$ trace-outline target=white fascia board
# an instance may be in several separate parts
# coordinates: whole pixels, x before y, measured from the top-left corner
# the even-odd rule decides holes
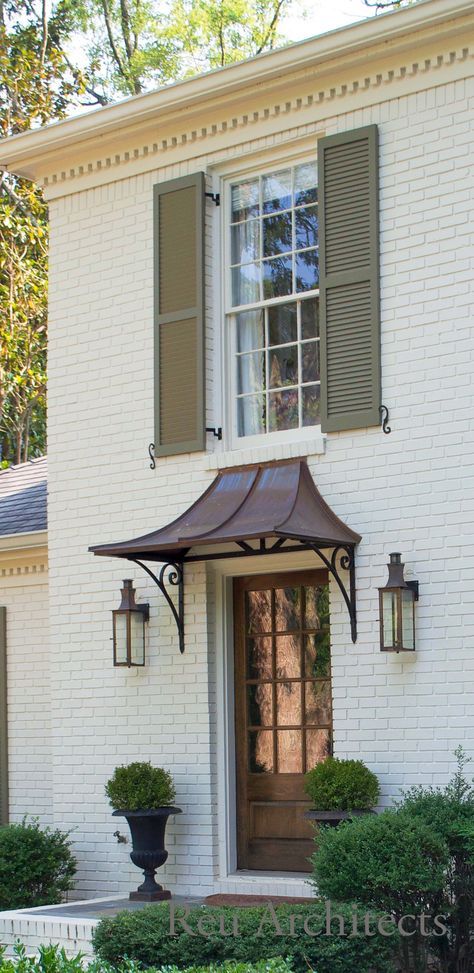
[[[117,104],[105,107],[3,140],[0,147],[0,166],[31,179],[40,178],[46,164],[58,161],[60,157],[85,146],[105,146],[108,140],[179,112],[182,119],[203,107],[211,100],[214,106],[238,95],[243,97],[245,89],[254,90],[297,72],[315,70],[329,61],[335,70],[362,55],[369,63],[372,58],[380,57],[381,51],[389,52],[413,44],[414,35],[424,30],[424,42],[431,37],[438,38],[444,30],[456,29],[456,21],[473,13],[472,0],[419,0],[414,5],[367,19],[362,22],[302,41],[278,50],[264,53],[254,58],[143,94],[125,99]]]
[[[48,539],[48,535],[46,530],[18,533],[0,536],[0,552],[26,550],[37,548],[42,548],[47,546]]]

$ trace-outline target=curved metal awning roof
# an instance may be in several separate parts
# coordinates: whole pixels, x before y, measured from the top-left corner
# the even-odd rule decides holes
[[[180,652],[184,652],[184,578],[183,565],[189,562],[311,550],[317,554],[338,585],[350,614],[352,641],[356,641],[355,546],[362,538],[341,521],[321,497],[304,459],[222,470],[205,492],[180,517],[166,526],[131,540],[94,546],[89,549],[96,555],[119,557],[139,564],[155,582],[166,599],[177,624]],[[167,585],[178,586],[179,591],[177,608],[167,589]],[[158,575],[142,561],[163,562]],[[344,579],[341,570],[349,573],[349,585]]]
[[[157,561],[207,560],[216,555],[198,551],[205,546],[237,544],[241,554],[252,554],[260,552],[250,543],[256,539],[261,542],[269,538],[275,538],[274,550],[282,549],[285,540],[295,540],[306,546],[325,549],[342,547],[353,548],[361,539],[359,535],[344,524],[324,501],[315,484],[304,460],[285,462],[222,470],[208,488],[181,516],[167,526],[130,540],[90,547],[93,554],[133,559],[140,558]],[[271,549],[264,543],[262,548],[269,553]],[[194,555],[187,556],[191,548]]]

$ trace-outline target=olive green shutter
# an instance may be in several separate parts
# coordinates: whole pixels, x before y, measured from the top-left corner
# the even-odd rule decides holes
[[[188,176],[154,186],[155,288],[155,455],[160,456],[203,450],[205,446],[204,372],[204,173]]]
[[[7,712],[7,654],[6,611],[5,607],[0,607],[0,824],[8,823],[9,811],[8,780]]]
[[[321,418],[323,431],[350,430],[380,423],[379,409],[381,402],[380,356],[379,268],[378,191],[378,131],[376,125],[322,138],[318,143],[320,245],[321,388]]]

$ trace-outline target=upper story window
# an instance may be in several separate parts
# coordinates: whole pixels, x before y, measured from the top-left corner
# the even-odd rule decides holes
[[[320,376],[318,286],[319,281],[318,246],[317,172],[315,160],[230,184],[229,264],[228,285],[230,296],[228,300],[232,365],[231,395],[233,400],[234,432],[237,437],[258,436],[317,425],[320,421]]]

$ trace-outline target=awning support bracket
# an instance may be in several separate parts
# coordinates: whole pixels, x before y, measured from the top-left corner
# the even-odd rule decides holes
[[[355,583],[355,554],[353,545],[337,545],[332,551],[329,558],[320,547],[313,543],[309,543],[309,547],[320,557],[329,572],[336,581],[344,599],[349,615],[351,627],[351,637],[354,644],[357,640],[356,588]],[[349,572],[349,589],[348,589],[339,572],[340,569]]]
[[[169,606],[177,626],[179,642],[179,649],[181,654],[184,653],[184,580],[183,563],[176,561],[170,561],[163,564],[158,576],[145,564],[137,558],[132,557],[128,559],[140,566],[153,580],[166,600]],[[178,587],[178,607],[177,609],[166,587],[167,584]]]

